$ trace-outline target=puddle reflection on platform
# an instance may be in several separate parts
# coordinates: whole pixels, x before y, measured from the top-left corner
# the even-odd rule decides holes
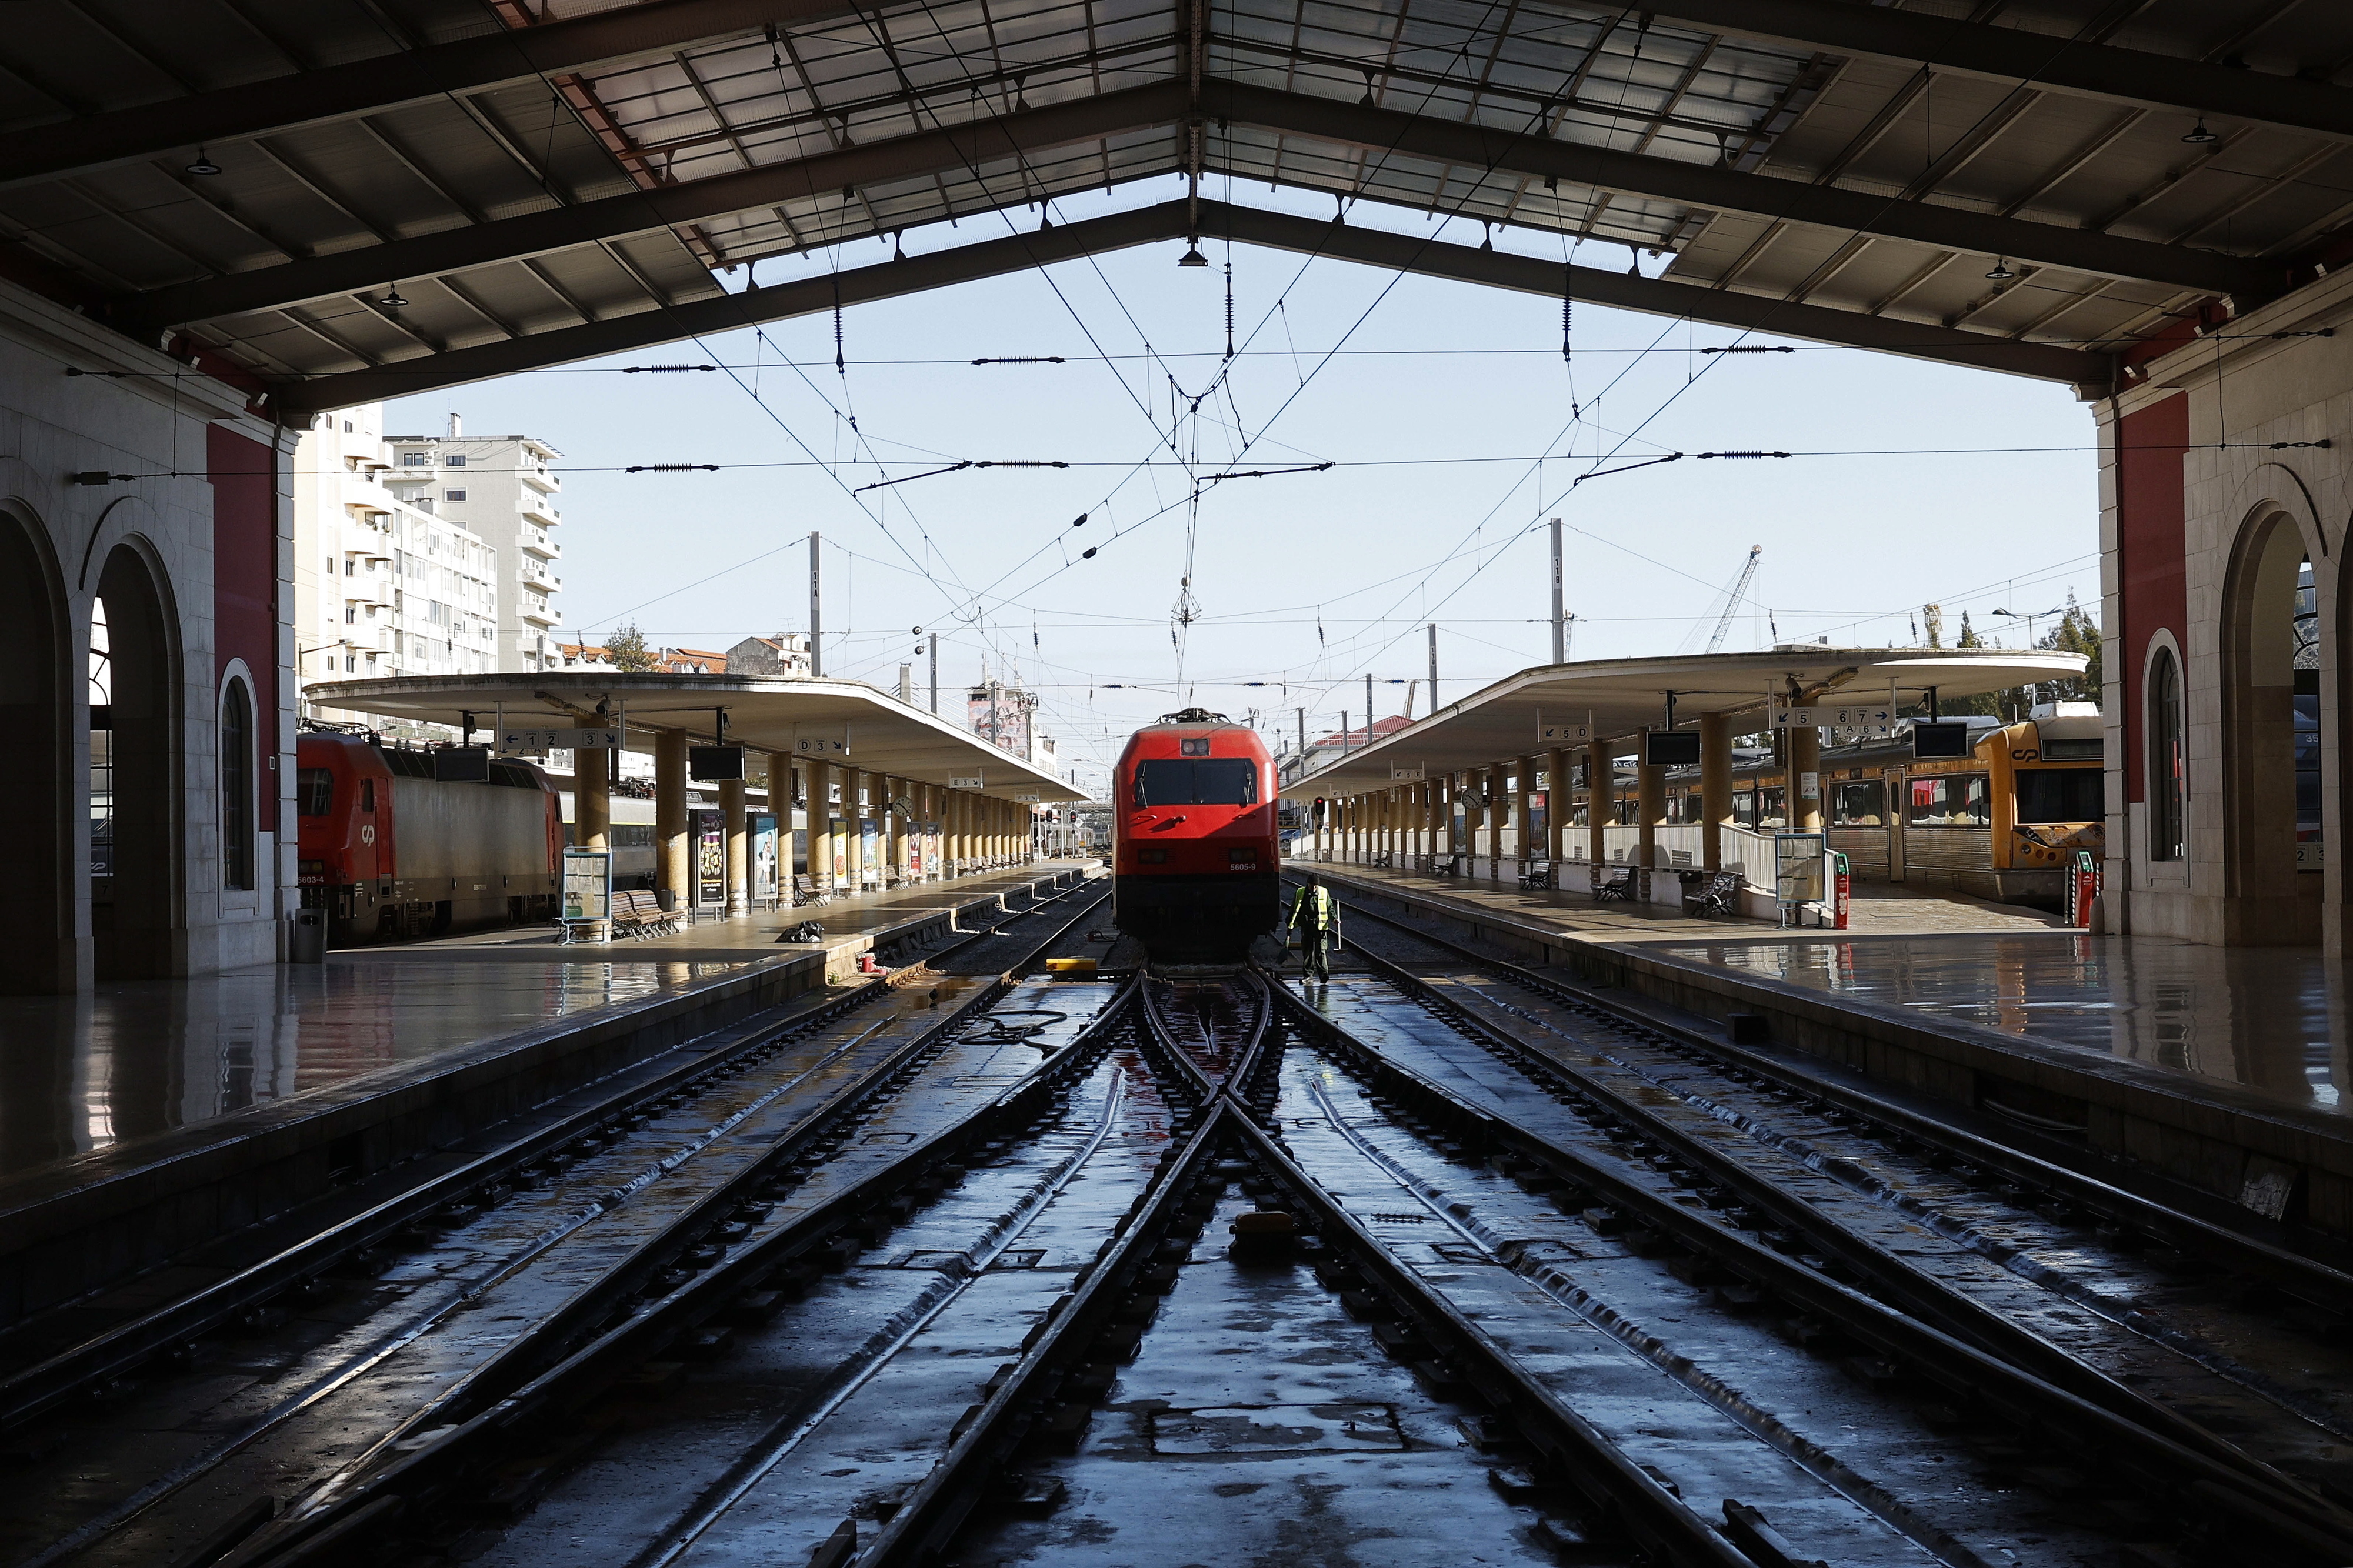
[[[338,954],[322,965],[263,966],[182,980],[114,984],[80,997],[0,997],[0,1174],[10,1173],[536,1026],[555,1017],[646,996],[742,968],[729,962],[575,962],[537,958],[440,961],[408,953],[388,962]]]
[[[2158,938],[1987,934],[1893,939],[1695,943],[1645,951],[1745,970],[1768,978],[2125,1058],[2177,1072],[2241,1085],[2295,1106],[2337,1112],[2353,1109],[2339,1100],[2348,1085],[2345,967],[2309,949],[2226,949]]]

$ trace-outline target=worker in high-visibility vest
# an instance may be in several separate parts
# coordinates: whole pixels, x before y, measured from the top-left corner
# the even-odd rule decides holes
[[[1297,931],[1302,947],[1303,976],[1322,982],[1329,982],[1329,954],[1339,946],[1340,915],[1337,899],[1314,874],[1308,874],[1294,897],[1285,931]]]

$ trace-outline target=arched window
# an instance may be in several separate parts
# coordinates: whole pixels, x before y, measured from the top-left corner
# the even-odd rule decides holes
[[[252,706],[243,680],[233,679],[226,686],[219,727],[219,777],[224,889],[248,891],[255,887],[254,724]]]
[[[2159,648],[2151,664],[2147,687],[2148,752],[2147,782],[2148,852],[2151,861],[2175,861],[2183,858],[2186,848],[2185,815],[2186,786],[2181,688],[2178,663],[2170,648]]]

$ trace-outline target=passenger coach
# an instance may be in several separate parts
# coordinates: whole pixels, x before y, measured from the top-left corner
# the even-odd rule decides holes
[[[1158,963],[1227,963],[1241,962],[1254,938],[1273,929],[1279,919],[1279,854],[1272,761],[1255,731],[1199,709],[1187,709],[1134,732],[1119,759],[1114,783],[1117,810],[1113,864],[1114,923]]]

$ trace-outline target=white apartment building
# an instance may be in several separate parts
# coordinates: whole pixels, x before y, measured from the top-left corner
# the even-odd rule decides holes
[[[496,668],[500,565],[496,550],[457,523],[399,500],[386,483],[396,463],[380,433],[381,405],[366,405],[318,416],[298,442],[292,463],[297,677],[304,682],[356,678],[489,672]]]
[[[562,521],[552,500],[562,483],[547,466],[562,455],[547,443],[524,436],[464,437],[459,416],[452,413],[444,437],[398,436],[387,438],[395,467],[388,482],[395,495],[418,510],[462,526],[494,551],[498,561],[497,641],[492,669],[510,672],[562,667],[552,636],[559,616],[552,603],[562,584],[554,567],[563,550],[548,531]]]

